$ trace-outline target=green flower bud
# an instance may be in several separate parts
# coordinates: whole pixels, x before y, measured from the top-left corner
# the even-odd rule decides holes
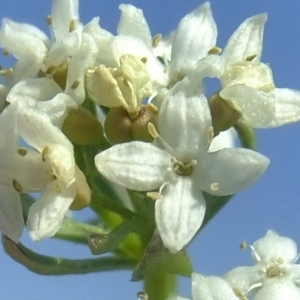
[[[70,207],[71,210],[77,210],[75,211],[81,210],[88,206],[90,204],[91,200],[91,191],[89,186],[87,183],[84,173],[76,166],[75,170],[76,190],[76,194],[75,198]]]
[[[80,145],[91,145],[98,144],[102,141],[103,135],[103,129],[101,124],[98,120],[93,114],[83,107],[79,105],[79,108],[71,110],[63,125],[62,130],[65,135],[74,143]]]
[[[235,124],[241,116],[241,115],[240,111],[236,108],[234,106],[231,102],[224,99],[220,97],[219,93],[215,93],[217,94],[212,95],[210,99],[209,100],[209,106],[211,111],[212,119],[212,124],[214,128],[214,135],[216,136],[222,131],[224,131],[230,128],[235,125]]]
[[[123,107],[111,108],[107,115],[104,126],[105,132],[107,137],[113,145],[114,144],[128,142],[135,140],[138,140],[148,142],[152,142],[153,138],[148,131],[148,123],[150,122],[156,124],[156,119],[157,111],[153,105],[141,106],[139,111],[134,117],[127,112]]]

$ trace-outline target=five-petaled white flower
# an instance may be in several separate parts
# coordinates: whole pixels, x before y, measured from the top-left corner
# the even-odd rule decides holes
[[[267,18],[266,14],[262,14],[251,17],[243,22],[230,38],[222,54],[225,66],[224,71],[220,78],[222,85],[220,96],[224,99],[232,102],[235,107],[242,115],[243,120],[251,127],[258,128],[276,127],[300,120],[300,91],[284,88],[276,88],[274,82],[271,68],[266,64],[260,62],[263,46],[263,36],[264,24]]]
[[[236,293],[241,295],[254,294],[254,300],[261,300],[266,299],[268,294],[269,299],[300,299],[300,291],[299,287],[300,273],[300,266],[296,262],[299,256],[296,243],[290,238],[279,236],[274,230],[269,230],[265,236],[257,241],[252,245],[250,245],[252,252],[252,257],[256,263],[254,266],[241,266],[234,269],[225,274],[224,277],[236,292]],[[282,296],[286,294],[286,298]]]
[[[246,149],[224,149],[216,152],[208,153],[207,151],[213,137],[213,130],[211,124],[211,117],[206,98],[198,89],[190,86],[188,80],[183,80],[175,85],[161,107],[158,122],[161,138],[156,142],[162,146],[160,148],[153,144],[138,142],[133,142],[117,145],[99,154],[95,158],[96,167],[107,178],[130,189],[141,191],[149,191],[160,188],[155,205],[155,214],[156,224],[165,246],[172,252],[176,252],[183,248],[193,237],[201,225],[205,214],[205,202],[203,191],[215,195],[231,195],[245,188],[257,179],[265,170],[269,162],[267,158],[253,151]]]
[[[55,128],[47,115],[23,106],[19,107],[16,101],[7,107],[3,112],[0,119],[3,123],[1,135],[0,149],[1,155],[0,171],[2,175],[0,182],[1,205],[0,214],[0,230],[16,242],[20,238],[24,225],[20,200],[18,193],[42,192],[39,198],[30,208],[27,223],[31,237],[35,240],[53,236],[60,227],[64,217],[74,199],[76,191],[75,172],[75,163],[72,145],[56,126]],[[29,147],[19,147],[19,141],[20,136]],[[12,141],[7,144],[7,140]]]

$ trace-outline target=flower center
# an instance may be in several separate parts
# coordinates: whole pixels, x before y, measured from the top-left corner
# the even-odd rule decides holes
[[[182,176],[188,176],[192,174],[194,169],[194,167],[197,163],[197,161],[195,160],[190,161],[192,162],[186,163],[182,163],[182,162],[177,160],[177,159],[173,157],[172,159],[173,163],[174,172],[179,175]]]
[[[268,265],[266,269],[266,275],[270,278],[278,277],[283,275],[285,274],[285,270],[283,264],[284,266],[284,260],[281,258],[275,258],[271,260],[271,261]]]

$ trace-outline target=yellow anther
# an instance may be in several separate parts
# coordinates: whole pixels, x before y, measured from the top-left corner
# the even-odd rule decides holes
[[[144,64],[146,64],[148,60],[148,58],[146,57],[142,57],[141,60]]]
[[[52,24],[52,19],[51,15],[47,15],[46,18],[46,22],[48,25],[49,26],[53,25]]]
[[[218,191],[219,189],[219,183],[212,183],[210,187],[211,190],[214,191]]]
[[[148,300],[148,294],[144,292],[140,291],[142,292],[138,292],[137,294],[138,300]]]
[[[150,103],[149,102],[148,106],[152,113],[157,114],[158,113],[158,109],[154,104]]]
[[[72,83],[71,88],[71,89],[75,90],[79,85],[80,84],[80,80],[76,80]]]
[[[9,75],[13,72],[13,69],[11,68],[7,68],[9,69],[4,69],[0,70],[0,75],[4,76]]]
[[[160,137],[159,136],[159,135],[153,123],[149,122],[148,125],[148,131],[150,135],[154,138]]]
[[[214,47],[210,49],[209,49],[208,53],[209,55],[214,54],[220,54],[222,51],[222,49],[218,47]]]
[[[162,39],[162,35],[160,34],[158,34],[154,36],[152,40],[152,47],[155,48],[159,45],[160,40]]]
[[[22,187],[20,183],[15,179],[13,179],[12,184],[14,188],[18,193],[22,193]]]
[[[243,250],[245,250],[247,248],[247,244],[244,240],[240,245],[240,249]]]
[[[17,153],[21,156],[26,156],[27,152],[27,149],[23,148],[19,148],[17,151]]]
[[[8,56],[10,54],[8,50],[4,49],[3,50],[3,56]]]
[[[77,21],[78,20],[75,19],[71,20],[71,21],[69,25],[69,32],[71,32],[75,31],[77,23]]]
[[[161,198],[163,196],[159,193],[155,192],[149,192],[146,194],[147,196],[148,197],[155,201]]]
[[[212,141],[214,137],[214,130],[213,126],[210,126],[208,130],[208,143],[210,144]]]
[[[253,54],[248,56],[247,56],[245,60],[249,62],[253,61],[257,56],[257,54]]]
[[[42,154],[41,154],[43,162],[45,162],[48,154],[49,152],[49,147],[47,146],[42,150]]]

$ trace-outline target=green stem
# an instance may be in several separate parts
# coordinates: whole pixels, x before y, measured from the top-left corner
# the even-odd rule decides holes
[[[148,300],[164,300],[175,295],[177,290],[177,279],[176,275],[166,274],[162,274],[158,273],[156,274],[152,274],[146,277],[144,283],[145,286],[145,290],[148,296]]]
[[[257,143],[255,131],[250,127],[240,120],[238,120],[234,126],[235,131],[236,130],[241,143],[244,148],[247,148],[255,151],[257,147]]]
[[[134,260],[122,258],[116,256],[110,257],[105,257],[94,259],[88,259],[72,260],[63,258],[41,255],[30,250],[20,243],[17,244],[5,236],[2,236],[2,242],[5,252],[13,259],[26,267],[33,272],[43,275],[59,275],[82,274],[86,274],[96,272],[103,272],[128,269],[134,269],[136,263]]]

